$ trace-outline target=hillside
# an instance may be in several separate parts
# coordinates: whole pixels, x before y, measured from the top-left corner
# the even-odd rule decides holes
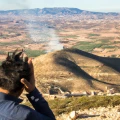
[[[43,55],[40,56],[34,59],[33,64],[34,62],[35,74],[37,82],[37,86],[41,89],[42,92],[47,93],[47,91],[49,88],[53,88],[59,87],[64,91],[68,91],[76,93],[85,91],[90,92],[91,90],[104,91],[105,91],[107,86],[111,86],[116,88],[119,87],[120,81],[119,73],[120,71],[119,67],[120,59],[118,58],[113,58],[101,57],[76,49],[64,49],[64,50],[53,52]]]

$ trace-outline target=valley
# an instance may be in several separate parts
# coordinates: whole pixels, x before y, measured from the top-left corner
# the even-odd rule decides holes
[[[120,53],[120,23],[119,14],[115,15],[96,13],[84,13],[84,11],[80,14],[70,14],[66,13],[56,14],[49,13],[51,14],[44,14],[38,15],[34,14],[30,15],[29,14],[25,15],[21,13],[18,14],[20,15],[14,15],[14,11],[10,11],[10,13],[5,15],[1,11],[0,22],[0,45],[1,49],[0,56],[0,60],[1,62],[4,58],[5,60],[5,55],[7,52],[20,47],[24,48],[27,52],[27,53],[33,51],[33,55],[29,55],[33,57],[38,56],[36,55],[34,56],[34,52],[37,52],[38,55],[42,53],[46,53],[54,51],[63,49],[64,48],[77,48],[84,51],[92,53],[99,56],[108,57],[119,57]]]
[[[76,110],[81,109],[75,104],[79,97],[77,96],[84,96],[79,98],[81,99],[80,104],[84,103],[83,108],[85,108],[84,106],[90,99],[90,103],[85,107],[88,109],[92,107],[100,107],[100,105],[106,106],[111,99],[110,105],[119,105],[119,97],[115,96],[120,94],[120,70],[119,66],[120,62],[120,13],[106,13],[92,12],[78,9],[68,8],[45,8],[43,9],[18,10],[8,11],[0,11],[0,63],[5,60],[8,52],[13,51],[19,48],[23,48],[26,55],[33,58],[33,62],[35,71],[36,86],[50,103],[51,107],[56,115],[61,114],[59,117],[63,118],[62,113],[66,113],[72,110]],[[99,104],[91,104],[92,100],[97,100]],[[24,104],[29,104],[26,99]],[[67,106],[68,111],[63,109]],[[109,98],[107,95],[114,96]],[[104,99],[106,100],[104,105],[103,103]],[[102,99],[104,95],[106,98]],[[22,98],[25,98],[23,94]],[[58,103],[61,103],[59,107]],[[76,100],[72,103],[73,100]],[[92,102],[95,103],[96,101]],[[84,120],[84,114],[83,117]]]

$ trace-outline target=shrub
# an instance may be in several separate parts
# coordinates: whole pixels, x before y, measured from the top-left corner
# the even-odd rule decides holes
[[[113,106],[113,107],[120,104],[120,97],[118,96],[96,96],[90,97],[85,96],[81,97],[76,97],[76,98],[74,97],[63,99],[50,100],[48,101],[50,106],[53,111],[55,115],[58,115],[62,113],[66,113],[76,110],[78,110],[83,109],[81,110],[87,109],[101,107]]]
[[[75,110],[78,111],[76,110],[81,110],[93,108],[104,107],[111,106],[116,107],[114,106],[120,105],[120,97],[118,96],[93,96],[91,97],[85,96],[81,97],[74,97],[62,99],[57,99],[57,98],[54,100],[48,100],[48,102],[50,106],[50,107],[56,116],[59,115],[63,113],[68,113]],[[24,104],[28,106],[31,107],[32,107],[32,106],[28,101],[27,103]]]

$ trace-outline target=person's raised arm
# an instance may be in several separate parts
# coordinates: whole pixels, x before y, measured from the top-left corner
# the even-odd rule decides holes
[[[35,80],[34,73],[34,69],[32,61],[31,57],[30,59],[29,57],[28,62],[30,69],[30,75],[29,79],[30,77],[29,83],[26,79],[22,78],[24,79],[21,79],[22,84],[24,84],[25,89],[28,93],[32,92],[35,88]]]
[[[24,79],[21,79],[21,83],[24,84],[25,89],[28,93],[27,96],[29,100],[35,109],[35,110],[41,114],[51,118],[51,120],[55,120],[55,117],[53,113],[49,107],[48,103],[47,102],[42,96],[35,86],[35,82],[34,71],[32,60],[33,59],[28,59],[28,63],[30,68],[30,79],[29,83],[26,79],[22,78]]]

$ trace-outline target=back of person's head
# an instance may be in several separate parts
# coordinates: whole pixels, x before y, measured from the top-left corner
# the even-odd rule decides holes
[[[23,50],[18,52],[17,49],[16,51],[9,53],[8,54],[8,55],[5,61],[3,61],[1,66],[0,67],[0,88],[7,90],[12,93],[14,93],[22,89],[23,88],[23,84],[20,82],[21,78],[24,78],[29,81],[30,71],[29,64],[28,66],[27,59],[24,59],[22,55],[23,54]]]

